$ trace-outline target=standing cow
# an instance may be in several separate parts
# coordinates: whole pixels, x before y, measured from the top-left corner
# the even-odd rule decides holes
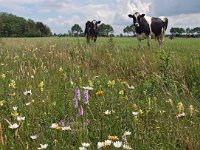
[[[91,38],[92,40],[93,38],[94,42],[96,42],[98,33],[98,26],[96,26],[102,22],[100,21],[92,20],[94,21],[87,21],[85,27],[85,34],[87,43],[89,43]]]
[[[162,44],[164,39],[164,35],[168,25],[168,19],[163,17],[157,17],[159,18],[154,17],[150,17],[143,14],[141,15],[137,12],[132,15],[132,14],[127,15],[131,18],[133,18],[133,24],[135,28],[136,34],[138,39],[138,43],[139,49],[141,46],[141,40],[147,39],[149,48],[150,48],[150,40],[151,38],[155,38],[157,39],[159,43],[159,47],[161,47]]]

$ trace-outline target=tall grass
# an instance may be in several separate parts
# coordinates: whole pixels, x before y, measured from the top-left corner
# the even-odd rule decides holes
[[[142,49],[138,50],[136,39],[130,38],[99,38],[96,44],[92,43],[87,45],[84,38],[23,38],[19,39],[11,38],[6,39],[1,39],[0,47],[0,141],[1,149],[36,149],[40,147],[40,144],[48,144],[47,149],[79,149],[83,142],[91,143],[89,149],[93,150],[97,148],[97,143],[102,142],[110,138],[112,144],[103,145],[103,149],[116,149],[113,143],[115,140],[120,141],[136,150],[155,149],[199,149],[200,123],[200,102],[199,104],[200,92],[200,44],[199,39],[182,39],[166,40],[162,49],[158,49],[158,44],[152,40],[152,49],[148,50],[146,42],[142,42]],[[83,96],[84,88],[89,88],[89,104],[84,103]],[[76,97],[75,90],[80,89],[81,96],[76,109],[73,104]],[[71,130],[62,131],[61,125],[51,128],[53,123],[64,123],[66,126],[71,128]],[[8,126],[15,123],[20,126],[15,129],[10,129]],[[123,136],[125,131],[130,131],[131,135]],[[37,139],[31,139],[31,135],[37,135]],[[20,116],[25,118],[25,120],[18,121]],[[80,108],[83,108],[83,114],[80,114]],[[117,138],[108,137],[109,135],[117,136]],[[12,107],[18,107],[17,110]]]

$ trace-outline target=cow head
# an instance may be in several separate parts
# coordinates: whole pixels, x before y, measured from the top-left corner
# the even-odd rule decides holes
[[[95,20],[91,21],[87,21],[86,26],[86,32],[90,32],[88,33],[93,34],[97,33],[97,25],[101,23],[101,21],[98,21]]]
[[[93,29],[96,30],[97,29],[97,25],[101,23],[101,21],[92,20],[94,21],[92,21],[93,25]]]
[[[132,15],[132,14],[127,15],[131,18],[133,18],[133,24],[135,27],[139,27],[140,25],[140,19],[146,15],[144,14],[141,15],[137,12]]]

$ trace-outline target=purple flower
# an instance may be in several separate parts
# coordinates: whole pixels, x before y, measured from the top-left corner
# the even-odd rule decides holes
[[[73,101],[73,104],[74,108],[78,108],[78,99],[75,97]]]
[[[59,126],[64,127],[65,125],[64,121],[60,121],[58,124]]]
[[[82,116],[83,116],[84,111],[82,106],[80,106],[79,111],[79,115]]]
[[[89,95],[88,90],[84,90],[83,101],[86,105],[87,104],[89,103]]]
[[[77,87],[75,91],[75,98],[78,100],[80,100],[80,89]]]

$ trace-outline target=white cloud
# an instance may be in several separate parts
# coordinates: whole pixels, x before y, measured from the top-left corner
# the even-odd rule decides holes
[[[200,25],[200,8],[199,10],[200,4],[199,0],[166,0],[162,1],[158,0],[108,0],[110,1],[102,0],[86,0],[82,1],[74,0],[0,0],[0,10],[9,12],[22,17],[33,19],[36,21],[41,21],[48,25],[52,30],[53,32],[60,33],[66,33],[71,27],[75,23],[79,24],[84,31],[85,23],[86,21],[95,19],[103,22],[103,23],[112,25],[116,34],[122,33],[123,28],[128,25],[131,25],[132,21],[127,15],[131,13],[138,12],[153,16],[157,16],[164,15],[169,18],[169,28],[173,26],[191,27],[195,27]]]

